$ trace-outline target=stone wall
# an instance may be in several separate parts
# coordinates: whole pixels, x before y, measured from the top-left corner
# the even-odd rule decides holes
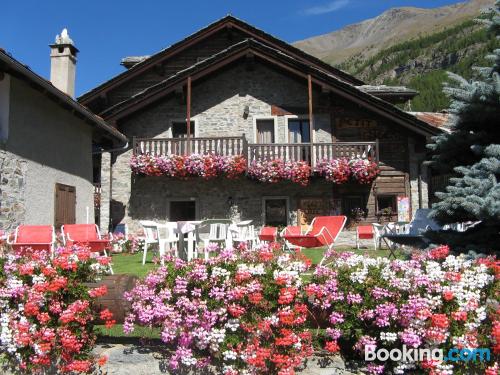
[[[264,198],[280,197],[287,197],[289,202],[288,223],[296,225],[298,204],[301,198],[332,198],[332,185],[324,181],[313,181],[307,188],[290,182],[283,182],[275,184],[265,184],[250,180],[245,177],[238,180],[230,180],[222,178],[207,181],[200,178],[194,178],[187,180],[172,179],[165,177],[138,177],[132,178],[130,200],[126,217],[121,217],[118,210],[113,211],[115,216],[113,220],[117,222],[122,221],[127,222],[131,230],[138,230],[138,220],[151,219],[161,221],[169,220],[169,204],[171,200],[196,200],[197,219],[218,218],[228,218],[242,220],[252,220],[256,226],[264,223],[263,210]]]
[[[0,228],[7,231],[10,231],[25,220],[25,189],[27,166],[27,162],[6,151],[0,150]]]
[[[307,82],[293,79],[262,64],[256,64],[253,70],[246,70],[244,63],[231,67],[200,83],[194,81],[192,91],[192,106],[191,110],[192,120],[196,122],[195,137],[240,136],[244,134],[250,143],[255,142],[254,119],[272,117],[271,106],[275,105],[290,109],[295,116],[308,116],[308,101]],[[171,122],[186,119],[186,104],[179,97],[172,95],[119,123],[119,129],[129,137],[171,137]],[[330,113],[316,110],[314,118],[316,131],[314,141],[319,142],[331,142]],[[278,131],[275,142],[287,144],[286,127],[287,116],[276,116]],[[321,94],[315,91],[313,95],[314,101],[313,105],[319,104]],[[249,106],[249,115],[245,118],[243,114],[245,106]]]

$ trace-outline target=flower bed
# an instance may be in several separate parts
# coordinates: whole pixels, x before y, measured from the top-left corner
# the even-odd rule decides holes
[[[127,317],[124,327],[127,333],[132,330],[134,322],[147,326],[161,328],[161,338],[172,350],[168,363],[171,369],[201,368],[210,364],[217,365],[224,374],[256,373],[279,374],[293,374],[293,369],[301,364],[303,359],[312,354],[311,335],[306,328],[307,309],[302,291],[300,274],[308,268],[308,263],[296,255],[282,253],[279,246],[264,245],[257,251],[237,250],[226,250],[207,262],[199,260],[187,263],[177,259],[168,261],[165,267],[151,273],[125,297],[131,302],[132,312]]]
[[[100,274],[107,270],[108,258],[101,257],[93,258],[87,249],[74,246],[72,249],[59,248],[53,261],[45,252],[27,252],[22,255],[9,254],[0,260],[0,357],[3,363],[22,373],[87,373],[106,362],[104,358],[95,359],[91,352],[95,341],[93,326],[97,319],[105,320],[107,327],[114,323],[111,313],[107,310],[97,312],[95,299],[108,291],[102,287],[90,290],[81,283],[92,281]]]
[[[221,176],[232,179],[237,178],[244,174],[246,170],[246,160],[242,155],[232,156],[222,156],[211,154],[193,154],[188,156],[174,155],[169,155],[155,156],[148,154],[142,154],[138,155],[133,155],[130,162],[130,166],[134,174],[150,176],[163,176],[179,178],[194,177],[201,177],[205,179],[209,179]]]
[[[262,161],[253,161],[249,167],[248,172],[249,177],[258,181],[268,183],[276,183],[280,181],[287,180],[297,183],[303,186],[308,186],[311,172],[310,166],[305,161],[283,161],[281,158],[269,161],[264,160]]]
[[[169,366],[173,369],[187,370],[212,364],[225,374],[291,374],[313,351],[313,334],[319,327],[325,330],[314,339],[319,351],[342,354],[344,359],[362,361],[366,344],[386,349],[400,348],[404,345],[413,348],[441,348],[445,355],[450,348],[491,348],[490,362],[452,362],[424,361],[409,363],[395,361],[366,363],[366,370],[371,373],[404,373],[411,372],[436,374],[469,373],[474,371],[491,375],[499,369],[494,357],[500,355],[500,313],[492,302],[499,299],[500,267],[491,258],[478,261],[448,255],[448,247],[440,247],[425,255],[421,254],[408,261],[369,258],[351,253],[332,254],[332,265],[316,268],[311,281],[304,284],[300,275],[308,269],[308,262],[294,254],[280,252],[277,245],[264,245],[255,250],[226,250],[208,261],[198,260],[188,263],[170,258],[165,266],[151,273],[126,296],[133,306],[124,326],[126,332],[131,332],[134,323],[161,329],[161,337],[170,349]]]
[[[362,359],[366,345],[389,350],[394,348],[401,349],[405,345],[409,348],[442,348],[445,356],[451,348],[492,348],[491,357],[500,354],[499,327],[499,311],[487,307],[488,298],[498,300],[500,291],[499,273],[491,259],[478,262],[467,260],[463,257],[448,256],[449,248],[442,246],[424,255],[415,255],[411,261],[391,261],[385,258],[372,259],[350,253],[334,256],[333,263],[328,267],[318,267],[310,283],[305,288],[315,312],[326,319],[326,349],[331,352],[340,352],[346,356]],[[388,359],[385,363],[367,362],[369,373],[380,374],[392,371],[397,374],[413,371],[436,374],[468,373],[487,369],[489,365],[492,372],[495,360],[488,362],[454,362],[424,361],[412,363]]]
[[[115,233],[111,242],[111,251],[114,253],[124,253],[135,254],[143,249],[145,239],[143,237],[130,234],[126,236],[122,233]]]

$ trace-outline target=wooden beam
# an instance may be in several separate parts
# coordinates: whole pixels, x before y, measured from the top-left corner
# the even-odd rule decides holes
[[[309,117],[310,137],[310,142],[313,143],[313,131],[314,127],[313,122],[313,108],[312,87],[312,79],[311,74],[307,74],[308,84],[308,97]]]
[[[191,118],[191,76],[187,76],[187,99],[186,103],[187,111],[186,119],[187,131],[187,150],[188,156],[190,153],[190,142],[191,130],[190,126]]]

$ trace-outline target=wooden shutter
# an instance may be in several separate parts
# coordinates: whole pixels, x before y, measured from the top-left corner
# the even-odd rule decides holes
[[[72,224],[76,223],[76,189],[74,186],[70,186],[57,183],[55,186],[55,214],[54,225],[59,229],[61,225],[68,224]]]

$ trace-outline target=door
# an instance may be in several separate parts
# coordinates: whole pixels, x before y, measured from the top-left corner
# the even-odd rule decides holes
[[[266,226],[274,226],[279,227],[288,225],[288,198],[264,198],[264,222]]]
[[[172,153],[176,154],[183,155],[187,152],[188,147],[187,146],[187,121],[174,121],[171,128],[172,136],[173,138],[177,138],[179,142],[172,144],[173,150],[172,148]],[[193,138],[195,134],[195,125],[194,121],[190,121],[190,137]],[[192,146],[190,151],[194,151]],[[195,143],[191,142],[191,146]]]
[[[256,122],[256,126],[257,136],[256,143],[263,144],[270,144],[275,142],[275,134],[274,119],[257,119]]]
[[[192,221],[196,220],[196,201],[192,200],[188,200],[186,201],[170,201],[169,221]]]
[[[310,143],[311,139],[310,134],[309,119],[288,119],[288,142],[291,144]],[[291,159],[297,159],[297,155],[300,160],[306,161],[310,160],[310,146],[304,146],[299,148],[299,153],[292,151]]]
[[[55,188],[55,210],[54,224],[56,228],[60,228],[64,224],[76,224],[76,188],[72,186],[56,183]]]

